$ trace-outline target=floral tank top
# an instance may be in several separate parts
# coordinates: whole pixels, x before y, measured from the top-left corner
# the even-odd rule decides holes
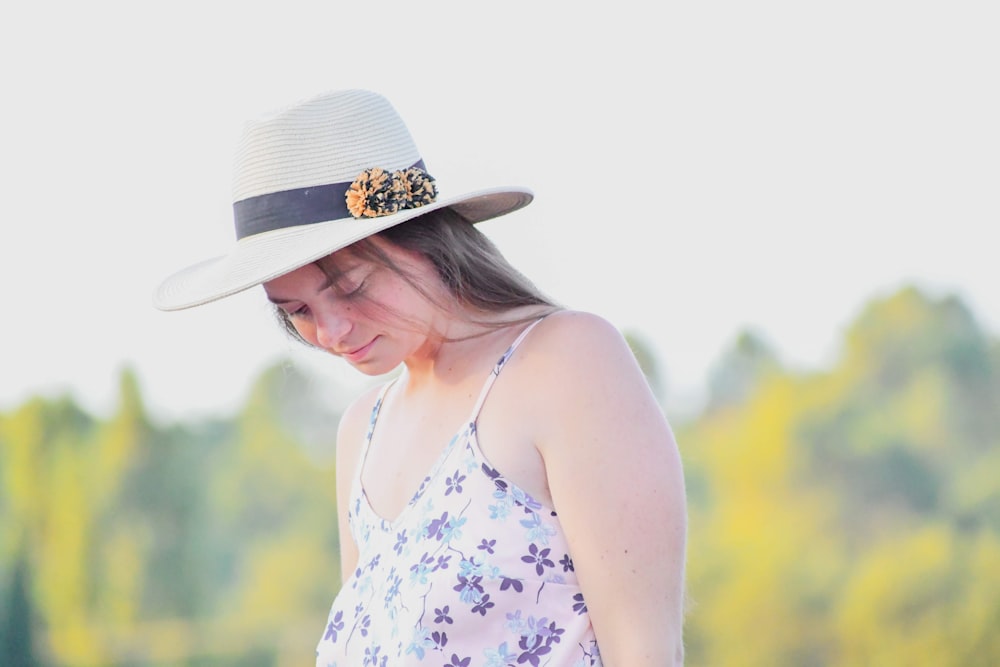
[[[502,476],[483,455],[477,442],[476,421],[488,394],[504,365],[537,321],[522,332],[493,368],[470,416],[448,444],[402,513],[392,522],[377,515],[366,498],[360,474],[389,382],[375,404],[350,494],[349,523],[359,550],[358,567],[336,596],[317,648],[317,667],[402,667],[422,664],[437,667],[504,667],[509,666],[592,667],[602,665],[586,604],[578,584],[567,542],[555,510],[545,507]]]

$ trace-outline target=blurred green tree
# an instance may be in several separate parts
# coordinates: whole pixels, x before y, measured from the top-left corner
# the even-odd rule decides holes
[[[45,664],[37,654],[34,612],[31,595],[28,589],[30,581],[27,558],[22,555],[15,560],[9,580],[3,588],[3,602],[0,606],[0,657],[5,667],[41,667]]]

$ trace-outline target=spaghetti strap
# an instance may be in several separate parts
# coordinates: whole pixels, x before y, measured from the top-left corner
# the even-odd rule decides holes
[[[478,419],[479,414],[491,388],[502,369],[518,347],[534,327],[538,325],[544,318],[544,316],[533,322],[525,328],[503,354],[494,367],[486,380],[468,421],[474,424]]]
[[[361,489],[361,475],[368,452],[372,441],[374,430],[378,417],[381,408],[388,391],[398,378],[393,378],[384,384],[380,390],[376,401],[370,413],[369,423],[355,469],[353,482],[356,488]]]

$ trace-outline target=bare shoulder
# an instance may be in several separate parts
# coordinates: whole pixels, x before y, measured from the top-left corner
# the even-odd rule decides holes
[[[613,335],[618,334],[618,329],[608,320],[597,314],[589,312],[576,310],[560,310],[546,317],[539,325],[539,331],[545,331],[552,335],[580,334],[593,335]]]
[[[627,377],[643,377],[634,356],[623,334],[612,322],[597,314],[581,311],[565,310],[550,315],[538,325],[525,342],[525,358],[536,370],[563,374],[568,373],[572,376],[584,375],[621,374]]]
[[[520,401],[520,409],[537,436],[546,431],[554,422],[579,421],[585,414],[589,420],[598,418],[612,407],[621,405],[644,406],[651,411],[658,411],[658,406],[646,379],[622,332],[610,321],[596,314],[579,311],[561,311],[548,316],[533,329],[511,361],[516,396],[532,396],[532,401]]]

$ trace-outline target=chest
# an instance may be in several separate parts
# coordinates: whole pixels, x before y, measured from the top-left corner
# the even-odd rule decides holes
[[[517,401],[509,386],[495,386],[479,411],[475,411],[478,391],[463,390],[445,401],[407,405],[387,399],[379,412],[362,469],[361,479],[365,494],[373,510],[384,519],[395,520],[428,478],[443,471],[438,469],[460,435],[467,434],[470,421],[476,420],[474,437],[486,461],[511,481],[541,501],[551,503],[545,478],[544,464],[535,447],[530,430],[518,416]]]

